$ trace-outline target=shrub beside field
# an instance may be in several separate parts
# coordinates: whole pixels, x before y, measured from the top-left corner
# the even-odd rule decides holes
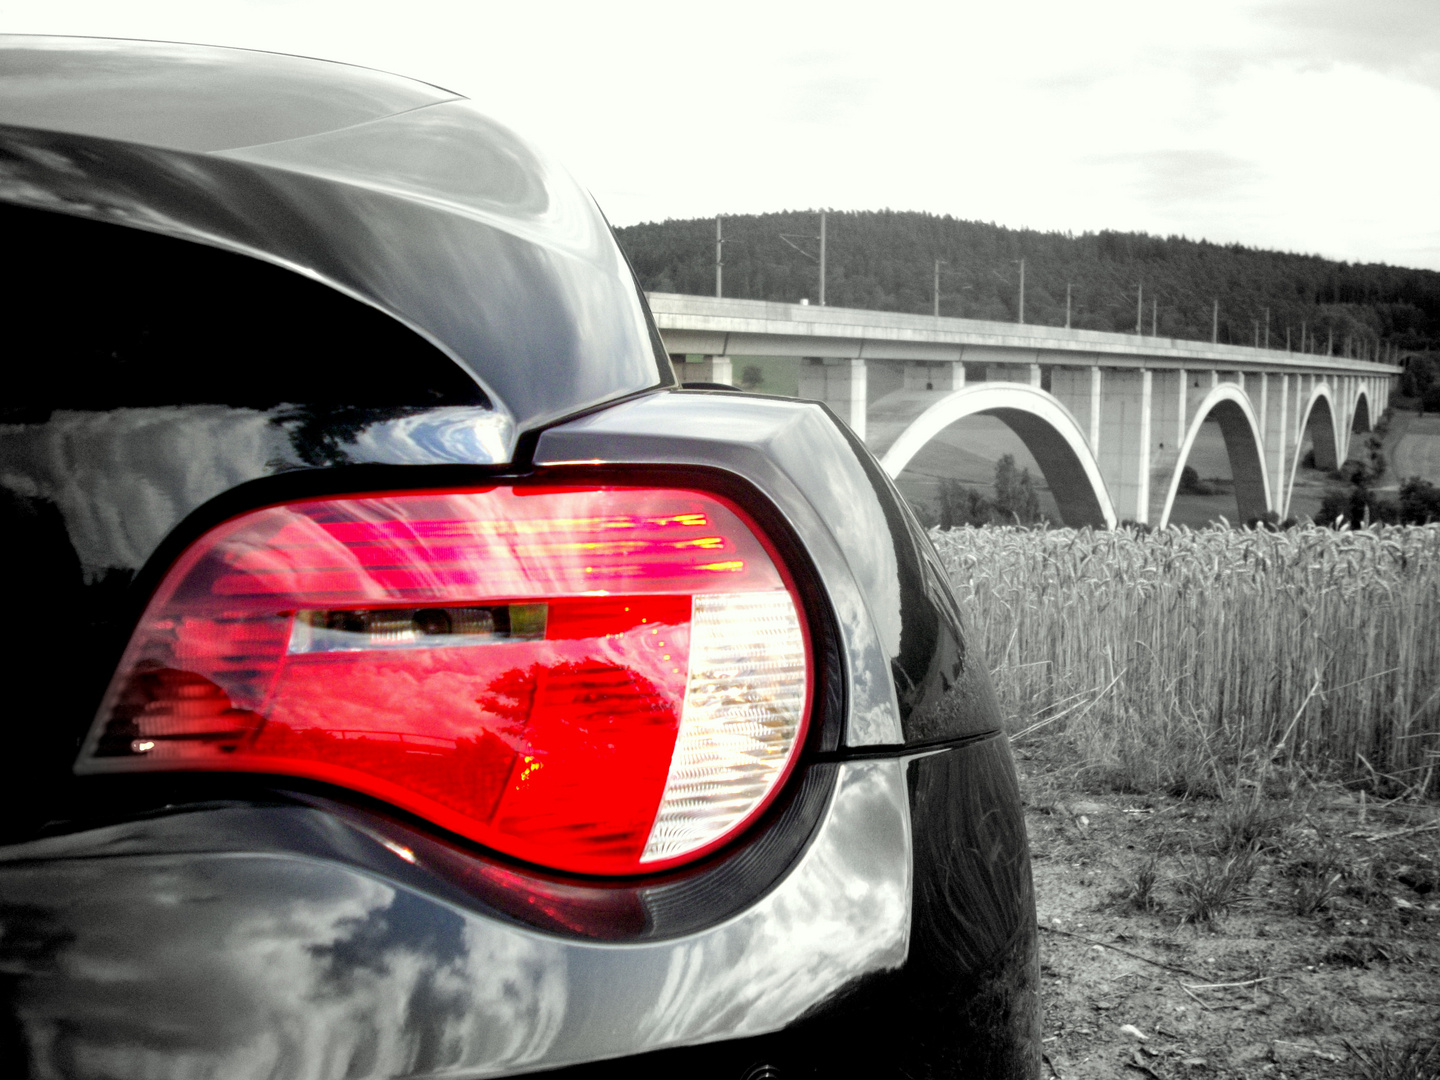
[[[1116,786],[1185,792],[1228,787],[1241,775],[1276,766],[1370,781],[1387,792],[1440,793],[1440,526],[1335,531],[1313,527],[1283,532],[1173,529],[1153,532],[963,528],[931,533],[996,676],[997,691],[1016,731],[1066,730],[1096,777]]]

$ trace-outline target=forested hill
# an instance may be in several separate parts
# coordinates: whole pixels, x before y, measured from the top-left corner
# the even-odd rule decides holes
[[[1017,317],[1018,259],[1026,260],[1025,322],[1064,326],[1067,282],[1071,285],[1073,326],[1111,331],[1135,331],[1138,286],[1144,285],[1143,332],[1151,333],[1152,300],[1158,300],[1158,333],[1163,336],[1210,340],[1214,299],[1220,303],[1219,340],[1252,345],[1269,308],[1271,347],[1285,348],[1286,327],[1299,350],[1302,323],[1313,337],[1312,351],[1325,351],[1331,332],[1337,355],[1382,341],[1391,350],[1440,350],[1440,272],[1350,262],[1185,239],[1106,231],[1079,235],[1016,229],[916,212],[829,212],[827,222],[827,303],[835,306],[932,313],[934,260],[941,259],[941,314],[1012,321]],[[817,212],[787,212],[724,218],[724,295],[792,302],[817,299],[817,266],[780,239],[817,236]],[[615,230],[647,290],[714,295],[715,220],[697,219],[638,224]],[[800,241],[812,253],[819,247],[815,240]]]

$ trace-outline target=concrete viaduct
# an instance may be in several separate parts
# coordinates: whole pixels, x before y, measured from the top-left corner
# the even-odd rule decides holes
[[[654,293],[648,296],[664,341],[683,381],[732,383],[731,356],[788,356],[800,359],[799,396],[826,402],[865,441],[891,476],[898,476],[917,451],[951,423],[979,413],[998,418],[1017,434],[1037,460],[1067,525],[1112,526],[1123,520],[1167,525],[1185,462],[1203,422],[1212,418],[1219,424],[1231,464],[1240,521],[1273,511],[1286,517],[1297,463],[1307,433],[1319,468],[1335,468],[1348,457],[1352,433],[1367,431],[1385,408],[1396,367],[1334,356],[1085,330],[746,300]],[[878,395],[866,387],[871,381],[895,388]]]

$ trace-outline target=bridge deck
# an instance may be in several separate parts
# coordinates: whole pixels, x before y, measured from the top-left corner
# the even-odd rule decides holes
[[[668,349],[673,353],[730,356],[796,356],[887,361],[952,361],[1127,368],[1220,368],[1231,371],[1333,373],[1393,376],[1397,370],[1391,365],[1341,357],[1168,338],[1024,324],[736,299],[650,292],[649,301]]]

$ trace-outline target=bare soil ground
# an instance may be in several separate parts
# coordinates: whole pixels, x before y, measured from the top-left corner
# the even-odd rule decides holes
[[[1087,791],[1077,786],[1073,758],[1059,738],[1016,748],[1026,800],[1040,919],[1046,1074],[1055,1077],[1359,1077],[1388,1080],[1440,1077],[1440,805],[1399,801],[1387,803],[1336,785],[1241,785],[1222,799]]]

